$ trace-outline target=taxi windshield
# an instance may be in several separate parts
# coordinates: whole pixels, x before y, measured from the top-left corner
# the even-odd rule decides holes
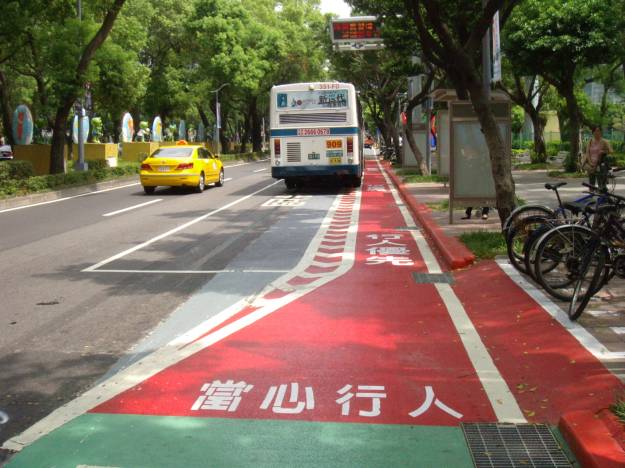
[[[170,158],[181,158],[190,157],[193,152],[193,148],[189,147],[164,147],[166,148],[161,148],[151,155],[153,157]]]

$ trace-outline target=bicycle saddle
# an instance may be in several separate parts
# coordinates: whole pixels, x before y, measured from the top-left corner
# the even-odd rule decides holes
[[[567,185],[567,182],[558,182],[560,183],[553,184],[547,183],[545,184],[545,188],[549,190],[555,190],[562,186]]]

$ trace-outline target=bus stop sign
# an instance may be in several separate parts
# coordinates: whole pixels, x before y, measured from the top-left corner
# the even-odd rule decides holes
[[[363,16],[361,17],[356,17],[333,19],[331,27],[331,38],[334,46],[337,50],[344,51],[377,50],[384,47],[383,40],[381,36],[380,26],[377,17],[373,16]]]

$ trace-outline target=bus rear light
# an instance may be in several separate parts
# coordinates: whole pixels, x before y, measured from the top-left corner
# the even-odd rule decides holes
[[[177,168],[179,170],[193,169],[193,163],[182,163],[178,165]]]
[[[280,139],[277,139],[277,137],[274,141],[274,152],[276,157],[279,157],[281,152],[281,146]]]
[[[353,154],[353,137],[347,137],[347,141],[346,145],[347,149],[347,154]]]

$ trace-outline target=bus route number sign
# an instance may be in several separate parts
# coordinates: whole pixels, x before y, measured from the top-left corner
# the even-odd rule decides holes
[[[333,149],[342,148],[342,140],[326,140],[326,148],[329,149]]]

